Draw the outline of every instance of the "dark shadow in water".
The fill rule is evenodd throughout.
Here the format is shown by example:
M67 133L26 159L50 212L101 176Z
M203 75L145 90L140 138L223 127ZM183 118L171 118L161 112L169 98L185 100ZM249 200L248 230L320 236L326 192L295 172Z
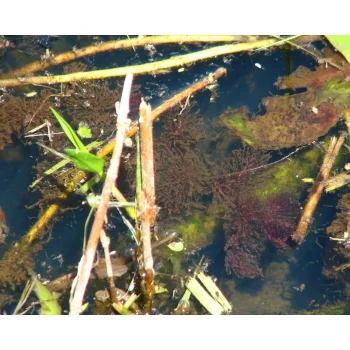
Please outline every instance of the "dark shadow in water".
M29 187L35 176L35 171L33 167L37 163L38 151L36 145L24 146L22 142L15 139L13 145L9 146L0 152L0 205L5 213L7 224L13 234L8 238L12 241L20 238L27 230L32 222L35 222L37 210L28 211L25 206L34 203L38 198L38 194L30 192Z

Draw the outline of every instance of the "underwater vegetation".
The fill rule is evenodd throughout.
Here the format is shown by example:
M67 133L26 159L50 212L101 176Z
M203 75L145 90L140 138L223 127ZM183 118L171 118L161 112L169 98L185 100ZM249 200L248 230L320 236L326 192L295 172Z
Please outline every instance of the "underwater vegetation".
M338 114L335 105L330 103L320 103L313 112L313 103L308 104L304 101L309 101L313 98L313 93L307 93L290 96L279 96L269 97L262 100L262 104L267 110L266 114L257 116L251 121L249 117L249 109L243 108L236 110L228 108L220 118L223 124L232 130L247 143L255 147L270 150L277 150L294 146L298 146L307 144L326 134L330 128L334 126L338 120ZM268 124L271 128L266 128Z
M176 108L164 116L162 130L160 136L157 140L155 147L155 160L156 192L157 202L160 209L159 217L182 217L190 212L193 208L205 208L201 201L202 197L210 193L207 183L210 174L206 158L197 146L199 142L205 138L204 120L199 117L199 112L193 113L189 107L180 114L181 108Z
M294 229L299 207L297 202L292 196L288 197L280 196L264 201L254 201L254 204L241 203L244 209L238 213L232 212L234 216L225 222L224 227L227 235L231 234L225 247L226 254L225 265L227 272L233 272L239 277L255 278L263 273L259 265L259 259L264 250L264 244L268 241L280 249L285 249L290 247L290 243L291 235Z
M265 151L255 149L247 145L229 152L225 159L214 157L215 149L204 155L205 143L213 139L213 130L206 127L198 111L195 111L196 105L182 111L178 106L163 116L161 125L157 125L160 129L155 145L155 175L157 204L159 208L158 217L158 227L175 230L180 233L189 250L196 250L210 245L218 228L223 225L226 238L225 252L226 256L226 269L228 273L234 273L239 277L254 278L262 273L259 262L267 241L282 249L289 247L289 240L294 228L299 209L295 193L285 189L282 195L267 190L277 180L273 177L278 169L271 174L271 168L263 168L269 164L270 155ZM133 171L134 155L127 160L127 178L133 179Z
M260 107L266 113L253 115L246 106L236 109L228 108L220 117L221 123L248 144L254 147L269 150L275 150L308 144L316 140L327 133L339 120L339 116L349 108L350 101L348 92L350 87L348 76L350 72L349 65L345 65L340 69L320 65L313 71L302 66L298 67L295 72L286 77L280 77L275 84L280 90L286 93L282 96L271 96L262 99ZM340 57L328 49L324 49L324 53L339 65L344 63ZM297 89L302 89L307 91L297 93Z
M350 266L349 262L350 256L350 241L349 237L350 225L350 219L349 215L350 209L350 194L347 189L346 193L341 196L338 203L336 216L331 225L327 227L327 233L331 239L327 254L326 264L323 269L323 272L326 277L338 279L345 284L347 295L350 293L350 272L349 268Z
M206 131L202 122L198 117L198 112L191 116L190 109L181 118L173 111L164 117L164 126L156 145L156 176L157 202L160 207L160 217L171 222L186 215L185 223L173 226L180 232L184 232L186 242L200 243L206 242L195 238L203 229L196 232L190 229L192 223L199 214L194 213L195 209L204 211L199 215L209 217L214 222L220 219L223 223L227 242L225 247L226 257L225 264L228 274L233 272L239 277L245 277L254 278L262 273L258 263L267 239L278 248L285 248L290 247L288 241L294 228L299 209L298 202L290 192L286 191L281 195L259 195L259 189L274 180L271 175L264 176L264 170L253 170L267 165L270 158L269 153L246 146L232 151L231 155L220 161L202 156L200 150L200 142L205 139ZM183 128L184 132L178 134L179 128ZM189 232L193 232L190 240ZM207 246L211 241L206 241ZM211 228L215 229L217 224Z
M342 70L321 65L314 70L301 67L288 76L277 78L278 95L262 98L260 107L264 114L252 114L247 106L234 109L226 106L218 112L213 107L216 121L210 122L200 101L194 102L193 95L189 94L184 105L171 105L154 126L154 165L156 205L151 206L157 215L157 223L150 223L149 232L156 235L148 251L155 259L155 279L165 295L158 298L155 305L166 305L167 313L178 300L200 253L220 241L220 255L224 254L221 274L226 281L239 284L260 282L266 297L273 288L273 282L263 285L263 276L280 281L289 286L277 288L280 297L290 300L293 291L302 292L304 282L296 281L294 286L287 283L288 268L283 262L284 278L273 276L273 266L265 261L268 254L287 256L284 251L292 247L291 239L302 210L302 204L316 176L320 162L327 150L330 131L350 108L348 76L350 72L348 65ZM121 99L121 81L96 79L88 80L82 79L49 86L35 86L30 90L22 88L15 90L2 88L0 99L0 150L12 143L15 136L30 144L37 142L40 153L36 168L39 177L56 163L70 144L48 107L54 107L81 137L85 146L92 141L102 142L92 151L95 155L115 135L117 113L115 103ZM115 217L116 208L108 209L108 222L101 220L104 230L114 238L117 225L122 224L123 229L117 229L117 244L112 243L113 254L112 265L118 277L124 276L117 288L118 293L125 294L135 282L130 270L138 264L142 270L145 266L135 258L139 251L132 247L130 255L124 253L133 242L133 227L139 225L139 220L126 215L125 205L131 207L137 215L143 215L143 211L135 207L135 194L138 183L136 172L137 144L129 136L124 145L120 175L116 186L125 196L124 203L113 201L114 206L124 206ZM26 246L12 241L11 231L0 212L0 242L10 246L1 246L0 275L0 288L5 292L6 288L15 289L28 279L28 271L36 268L35 256L51 238L53 222ZM40 207L40 216L50 204L57 205L59 213L89 205L83 183L91 177L87 173L77 176L77 169L67 164L53 174L46 176L35 187L42 195L30 208ZM337 278L349 285L349 265L350 198L346 188L345 193L338 203L337 217L326 231L332 239L326 246L326 256L337 255L324 268L324 274L331 278ZM95 313L111 313L111 295L98 291ZM134 85L130 101L131 119L137 118L143 87ZM88 71L90 67L80 62L67 65L63 68L63 75ZM206 79L212 94L219 101L222 93L210 74ZM92 270L101 279L106 280L105 259L97 263ZM100 192L104 178L101 170L94 180L93 195ZM158 248L158 243L175 232L177 241ZM67 292L75 272L63 276L62 285ZM75 195L67 202L62 194L68 188L74 188ZM291 301L281 300L280 313L291 307ZM343 64L339 57L325 49L322 53L330 55L337 64ZM345 150L338 159L342 166L347 156ZM172 292L160 284L165 281L173 287ZM243 297L231 287L232 297ZM135 279L137 286L143 277L140 272ZM39 127L41 134L31 135L32 130ZM107 166L111 158L106 156L104 161ZM141 305L145 301L141 298L136 302ZM134 119L131 126L139 125ZM191 310L194 314L204 310ZM101 197L95 196L98 205ZM85 226L86 233L91 224ZM102 304L108 299L108 306ZM97 208L92 207L90 214ZM321 143L315 142L321 137Z

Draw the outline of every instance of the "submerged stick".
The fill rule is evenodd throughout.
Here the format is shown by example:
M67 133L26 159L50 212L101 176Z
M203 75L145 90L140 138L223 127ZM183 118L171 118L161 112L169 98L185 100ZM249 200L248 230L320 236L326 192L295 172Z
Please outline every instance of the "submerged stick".
M61 202L65 200L74 190L77 182L71 181L64 192L58 195L57 199L58 199L57 203L50 205L44 213L26 234L22 239L14 244L14 248L22 247L24 248L30 246L33 240L37 237L39 232L47 225L52 218L58 211L61 206ZM75 179L81 179L85 177L85 173L79 170L75 176Z
M131 73L126 76L120 104L116 102L117 122L116 144L112 156L106 178L103 188L100 201L95 215L95 219L92 228L85 252L82 258L80 270L80 274L78 274L77 282L71 304L70 314L80 314L86 287L89 279L101 232L107 212L112 189L118 177L119 169L126 131L130 124L130 119L128 119L129 107L129 101L133 76Z
M219 56L231 54L263 47L275 43L277 39L269 39L251 43L229 44L215 47L187 54L170 58L165 60L138 65L86 72L80 72L63 75L53 76L44 76L28 77L4 79L0 80L0 87L11 87L35 84L52 84L65 83L84 80L91 80L125 76L126 74L131 73L135 75L140 74L152 73L153 74L159 71L177 67L194 63L195 62Z
M112 304L114 305L113 307L121 311L122 314L125 314L125 312L123 304L118 300L117 289L114 280L115 273L114 275L113 270L109 249L110 239L106 234L104 229L102 227L100 237L101 243L104 249L105 257L105 262L108 279L110 288L110 292ZM131 314L128 311L127 314Z
M145 298L146 298L145 309L146 313L150 313L152 305L152 300L155 294L153 262L151 238L156 216L155 193L154 167L153 150L153 121L151 111L151 106L142 99L140 107L140 117L139 121L140 125L141 147L142 190L140 196L139 210L141 214L140 217L140 225L142 238L143 256L143 266L145 274L143 279Z
M331 138L330 145L325 156L323 163L314 185L310 193L307 201L305 205L301 216L298 223L297 227L292 236L292 238L296 243L300 244L304 239L307 233L315 211L319 201L321 195L324 189L325 182L328 178L336 157L345 139L346 134L342 132L339 138L333 137Z
M257 38L253 36L229 35L169 35L171 36L164 35L160 36L150 36L139 38L135 38L123 40L115 40L89 46L79 49L75 49L54 56L48 60L44 61L40 60L28 64L7 74L2 74L1 79L13 77L18 77L44 70L54 66L70 62L77 59L84 57L99 54L97 53L112 51L120 49L128 49L134 47L142 47L145 45L154 45L178 43L181 44L185 43L212 42L230 42L234 41L241 42L253 42L257 41Z

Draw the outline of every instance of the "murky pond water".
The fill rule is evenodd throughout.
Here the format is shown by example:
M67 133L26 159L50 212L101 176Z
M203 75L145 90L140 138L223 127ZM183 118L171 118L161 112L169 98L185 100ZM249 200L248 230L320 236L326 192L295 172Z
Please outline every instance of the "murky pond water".
M135 75L131 116L136 121L138 104L142 95L155 108L167 99L221 67L227 68L227 74L214 85L195 94L186 108L185 102L163 115L154 126L155 142L156 194L159 208L157 232L161 238L166 232L177 231L185 244L185 251L175 253L164 246L154 250L156 281L167 288L167 293L156 295L154 313L172 313L184 293L184 282L204 255L208 261L207 273L216 278L216 283L231 304L233 314L287 314L304 313L341 304L343 314L347 312L347 285L346 270L342 271L343 276L329 273L332 260L344 263L344 254L339 257L326 231L334 219L339 198L347 192L346 188L322 196L312 220L310 232L300 246L290 245L290 238L312 186L301 178L316 178L327 147L328 137L346 128L342 122L324 126L325 132L314 127L309 131L293 131L281 141L277 136L285 133L283 121L279 122L284 107L293 119L295 113L306 117L295 123L313 125L303 105L309 105L309 94L300 102L297 96L308 88L279 89L276 83L279 77L287 76L304 66L314 73L318 66L314 58L302 52L285 48L253 53L241 53L207 60L162 74ZM53 120L45 103L59 109L76 129L82 120L92 129L92 139L83 141L103 140L113 134L113 106L120 93L123 79L114 79L58 85L22 87L3 90L0 108L0 122L4 124L1 132L13 136L1 138L0 167L0 204L10 231L0 249L3 259L0 266L4 266L6 253L36 222L45 209L56 200L55 195L71 175L62 180L55 176L45 178L33 191L28 186L59 159L34 142L38 141L61 152L68 146L67 140ZM75 271L81 256L84 228L90 210L84 197L77 192L61 205L62 209L40 238L28 261L43 280L50 281L69 272ZM79 59L79 65L53 67L35 74L62 74L74 71L93 70L151 62L215 46L215 44L168 44L99 54ZM51 39L32 37L8 37L13 47L1 52L0 69L5 73L38 59L49 51L55 54L120 37L61 37ZM116 209L112 207L106 231L111 236L111 250L121 257L133 244L132 237ZM118 186L131 201L134 195L135 150L135 146L125 150ZM19 274L16 282L0 281L2 295L13 295L13 300L0 308L11 314L19 298L26 279ZM32 128L49 119L54 125L54 140L49 142L46 128L38 138L24 138L23 133L29 131L24 121L36 113ZM252 122L250 131L233 132L226 117L244 114L244 123ZM127 289L134 277L135 265L130 261L128 273L117 279L118 287ZM95 290L106 287L103 281L95 282L86 295L91 304L89 312L93 312ZM333 169L339 171L349 158L347 149L343 147L340 152L342 159ZM318 149L306 135L316 133L323 148ZM207 313L195 300L190 313ZM299 166L281 173L285 163L296 164L301 159ZM69 293L61 299L64 310L68 310ZM321 106L318 113L331 115L330 108ZM47 97L63 93L72 93L67 97ZM32 97L24 97L34 91L38 94ZM18 118L9 122L13 112ZM258 119L262 121L260 125L253 122ZM295 151L289 159L284 158Z

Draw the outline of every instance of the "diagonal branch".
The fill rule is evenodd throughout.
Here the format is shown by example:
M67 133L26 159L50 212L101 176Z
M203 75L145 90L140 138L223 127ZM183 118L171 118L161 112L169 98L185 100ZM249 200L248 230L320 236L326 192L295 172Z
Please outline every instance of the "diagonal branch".
M133 76L132 74L128 74L125 79L123 91L120 104L116 102L116 111L118 116L117 121L117 128L116 141L103 189L100 202L97 210L86 249L82 259L75 289L70 308L70 314L80 314L85 291L88 282L92 267L101 232L107 212L112 189L118 176L121 157L126 132L130 124L130 119L128 119L129 107L129 100Z
M305 237L309 229L315 211L325 186L325 183L329 176L332 167L338 154L341 147L345 139L346 134L342 133L339 138L333 137L331 138L330 145L325 156L323 163L314 185L310 193L297 226L292 236L292 238L296 243L301 244Z

